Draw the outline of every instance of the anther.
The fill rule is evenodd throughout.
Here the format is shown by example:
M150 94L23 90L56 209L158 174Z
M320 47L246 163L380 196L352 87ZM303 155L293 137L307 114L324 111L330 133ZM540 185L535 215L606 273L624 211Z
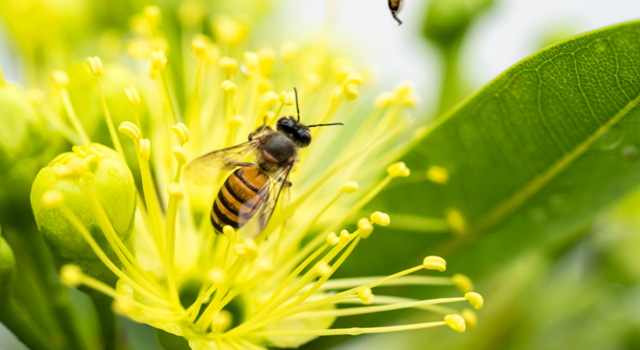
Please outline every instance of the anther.
M449 315L445 316L444 320L447 325L456 331L461 333L465 331L466 327L464 318L460 315L456 314L451 314L453 315Z
M76 175L73 169L70 167L66 165L60 165L54 168L54 169L56 177L61 178L65 178L72 177Z
M83 158L87 156L87 152L80 147L78 146L73 146L72 149L73 153L78 157Z
M234 248L236 255L244 257L250 261L254 261L258 255L258 247L252 239L248 239L244 243L236 244Z
M134 87L124 88L125 95L127 99L128 102L134 107L140 104L140 98L138 94L136 89Z
M265 93L259 98L258 103L262 111L266 111L269 107L278 101L279 99L278 95L274 92L273 91L269 91Z
M61 281L65 284L70 286L77 287L82 282L83 274L82 270L76 265L67 264L63 266L60 270L60 275Z
M373 302L374 298L374 294L373 294L371 289L369 288L366 288L362 289L357 292L358 298L362 300L362 301L365 305L369 305Z
M315 72L313 71L307 71L304 75L305 86L305 90L310 91L314 91L320 84L321 80L321 76ZM338 96L342 91L342 90L338 88Z
M288 106L294 105L293 104L294 102L289 93L288 93L284 91L282 92L281 92L278 99L280 103L284 104Z
M100 158L104 158L104 155L94 147L87 147L86 152L88 154L94 155Z
M69 79L67 73L63 71L56 71L52 72L52 80L56 87L61 88L65 88L69 83Z
M410 170L406 165L404 162L398 162L391 165L387 168L387 174L393 178L400 177L408 177L410 174Z
M187 157L187 153L185 149L181 146L175 145L172 149L172 153L179 165L184 165L186 162Z
M161 15L161 11L159 7L154 5L148 5L150 6L145 6L143 10L143 14L150 26L155 27L159 26L161 22L162 17Z
M233 82L229 80L224 80L221 85L221 88L223 92L233 95L236 94L237 90L237 85Z
M336 234L335 232L330 232L332 233L329 233L326 239L326 242L332 246L334 246L338 244L340 240Z
M449 226L453 231L454 233L459 234L463 234L467 232L466 223L462 213L455 209L449 209L446 214L446 220Z
M29 101L30 102L35 105L39 105L43 103L45 99L44 94L38 89L33 88L28 90L26 96Z
M258 53L246 51L248 52L244 52L243 57L243 62L248 71L257 71L259 68L259 58L257 54Z
M237 235L237 234L236 230L232 227L228 225L225 225L223 228L223 233L225 237L230 241L228 242L235 242Z
M103 69L102 64L100 58L96 56L97 57L89 57L86 59L86 63L90 70L93 75L97 76L101 76L103 73Z
M205 42L199 39L194 39L191 44L190 50L191 48L191 50L198 59L202 60L206 60L207 56L207 46Z
M477 310L482 308L484 303L483 298L481 295L475 292L470 292L465 294L465 299L467 299L472 306Z
M256 262L256 266L260 274L261 274L266 277L271 276L273 273L274 268L271 259L260 259Z
M138 153L140 157L144 160L148 160L150 155L150 141L147 139L142 139L139 141L138 148Z
M219 41L223 43L232 44L237 43L244 39L246 33L246 29L244 25L238 21L228 16L220 15L214 18L213 23L213 28L212 28L216 38Z
M381 226L388 226L390 223L390 218L388 214L377 211L373 213L370 217L373 222Z
M226 331L233 323L233 316L228 310L224 309L218 312L212 320L212 329L222 332Z
M452 281L455 286L463 293L468 293L473 291L473 284L471 280L466 276L462 274L456 274L452 276Z
M472 331L477 327L478 320L475 312L469 309L463 309L462 313L461 311L461 316L462 316L465 322L467 330Z
M238 68L238 64L236 60L232 58L228 57L222 57L219 62L219 64L222 69L225 73L228 79L229 78L236 74Z
M128 298L120 297L114 300L111 306L112 311L116 314L123 316L127 316L127 314L133 310L134 306L132 302Z
M412 94L407 97L407 98L403 100L401 105L404 107L409 107L409 108L417 106L420 102L418 95L414 94Z
M414 88L412 83L408 81L402 81L397 84L394 90L398 99L403 100L407 98L413 92Z
M363 239L365 239L369 237L373 231L373 226L369 220L370 219L364 218L362 218L358 220L357 224L359 232Z
M259 65L260 71L263 76L270 76L273 71L273 66L275 62L275 53L270 49L263 49L258 53L259 59Z
M122 122L118 128L119 132L120 132L126 135L130 138L135 141L139 139L140 135L140 132L137 126L131 122L125 121L126 122Z
M239 115L235 115L235 116L230 117L228 121L227 122L227 126L232 129L240 126L245 122L245 118L243 116Z
M177 13L181 23L187 27L192 27L197 25L202 22L203 15L206 11L205 10L205 3L197 0L188 0L181 2L178 8Z
M72 159L71 157L67 163L67 165L71 170L73 174L73 175L78 176L83 174L86 170L86 169L83 164L81 159L73 157Z
M286 62L290 61L294 58L297 53L298 49L298 46L293 42L288 41L282 44L281 50L281 54L284 62Z
M331 272L331 267L326 261L322 260L318 262L315 267L316 273L320 276L325 276Z
M184 195L182 189L178 183L172 182L167 185L167 192L169 196L181 199Z
M430 181L441 184L444 184L448 182L449 175L447 170L444 168L437 166L431 166L427 171L427 177Z
M92 186L95 182L96 178L94 174L90 172L85 172L80 175L79 182L81 186L88 187Z
M339 245L342 247L346 246L351 240L352 239L351 236L347 230L342 230L340 234L339 241Z
M346 84L343 89L345 98L347 101L351 101L356 99L358 95L358 90L357 85L353 84Z
M350 194L355 193L358 189L358 183L354 181L350 181L346 183L340 188L340 191L345 194Z
M160 71L154 69L153 63L149 62L149 66L148 71L149 77L154 80L159 78L160 76Z
M343 82L343 84L347 85L348 84L353 84L358 85L362 83L363 82L363 78L362 75L356 72L352 72L347 75L346 76Z
M190 134L188 129L183 123L179 123L171 127L173 132L177 135L182 146L183 145L190 140Z
M84 168L91 172L95 172L100 161L100 158L94 155L89 155L82 160L82 164Z
M423 267L428 270L437 270L443 273L446 269L446 262L442 257L436 256L427 256L423 261Z
M376 108L381 109L391 106L394 103L395 99L395 94L394 94L390 92L381 92L376 98L374 104Z
M216 268L212 268L207 274L208 279L215 284L219 284L223 282L225 278L225 271L218 267L214 267Z
M161 71L165 68L167 63L167 59L164 51L160 50L155 50L151 52L151 62L153 70L157 71Z
M63 197L62 193L56 190L49 190L44 193L41 199L41 202L44 208L49 209L55 208L60 206L63 202Z

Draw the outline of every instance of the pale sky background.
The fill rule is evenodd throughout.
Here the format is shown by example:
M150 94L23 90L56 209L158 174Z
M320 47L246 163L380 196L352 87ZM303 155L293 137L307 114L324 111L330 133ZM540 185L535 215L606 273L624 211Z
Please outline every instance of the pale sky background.
M567 26L579 33L622 22L640 18L640 0L498 0L494 8L473 26L463 48L463 68L474 88L479 88L513 64L537 50L543 33L559 26ZM440 79L440 58L435 50L421 38L421 26L428 0L405 0L405 9L399 16L405 23L399 27L391 17L385 0L338 0L337 39L338 46L350 50L363 62L376 64L380 73L379 89L389 89L399 80L411 80L415 83L425 111L435 107ZM262 35L276 37L283 37L301 41L318 32L324 23L327 0L282 0L270 22L270 31ZM385 349L400 348L406 333L380 336L358 337L344 344L340 349ZM0 24L0 64L8 78L14 80L19 79L16 69L16 61L6 47L6 42ZM24 349L17 346L5 329L0 326L0 350Z
M538 50L542 34L556 27L568 27L579 33L634 19L640 19L640 0L497 0L495 6L472 26L470 35L463 45L462 65L474 90L485 84L515 63ZM400 80L410 80L415 83L425 109L431 110L439 99L440 57L435 49L421 37L422 25L429 0L405 0L405 6L399 16L404 23L400 28L390 15L386 0L340 0L338 4L337 34L339 47L349 47L362 61L375 63L381 72L379 86L388 89ZM289 37L300 41L322 28L328 0L282 0L282 4L271 19L273 35Z

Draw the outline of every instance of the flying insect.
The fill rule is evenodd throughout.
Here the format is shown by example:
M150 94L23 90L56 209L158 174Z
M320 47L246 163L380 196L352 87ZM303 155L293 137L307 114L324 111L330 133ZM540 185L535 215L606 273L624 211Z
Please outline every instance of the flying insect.
M388 5L393 17L398 23L400 26L403 22L397 17L398 13L402 10L404 4L404 0L388 0Z
M256 215L258 230L249 235L256 236L264 229L272 214L283 191L290 187L289 175L293 166L298 160L298 149L308 147L312 140L309 128L321 126L344 125L339 123L304 125L300 120L297 91L294 87L296 101L297 119L292 116L279 118L277 122L275 131L265 123L249 135L248 141L238 145L214 151L197 158L187 165L185 172L186 179L198 185L205 186L214 184L220 171L233 170L220 189L213 204L210 216L213 227L217 233L222 233L224 226L228 225L236 229L242 228ZM252 153L255 157L255 163L243 161Z

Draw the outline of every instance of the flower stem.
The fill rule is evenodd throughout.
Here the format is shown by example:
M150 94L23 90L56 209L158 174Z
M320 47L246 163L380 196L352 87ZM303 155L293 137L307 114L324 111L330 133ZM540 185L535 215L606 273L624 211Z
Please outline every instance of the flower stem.
M178 199L174 196L170 196L168 205L166 221L166 242L165 246L166 260L165 262L167 271L167 279L171 296L176 304L180 304L176 283L175 268L175 250L176 226Z
M257 332L249 333L253 336L272 336L276 335L283 336L292 336L315 335L320 336L343 335L354 335L380 333L384 333L400 331L422 329L447 325L444 321L436 321L438 322L433 322L405 325L381 327L371 327L361 328L357 327L338 329L329 329L313 330L309 329L305 330L278 330Z
M65 88L60 88L60 95L64 106L67 112L69 118L77 132L80 136L82 140L83 144L88 144L91 142L84 129L82 125L76 115L72 104L67 91Z
M100 78L96 76L97 83L100 96L101 96L101 100L105 116L106 121L111 138L113 143L116 150L125 161L126 160L122 146L120 142L111 118L106 101L102 85Z

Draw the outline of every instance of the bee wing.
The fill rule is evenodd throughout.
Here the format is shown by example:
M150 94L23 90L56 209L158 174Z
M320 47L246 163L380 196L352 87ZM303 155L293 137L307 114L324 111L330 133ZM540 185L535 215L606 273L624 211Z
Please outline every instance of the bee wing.
M258 236L264 229L268 223L278 203L280 198L284 198L285 201L288 202L289 181L289 175L292 168L291 164L282 168L269 179L268 185L263 186L259 191L259 195L266 199L256 214L257 220L252 220L242 229L246 232L245 237L254 238ZM239 216L242 217L242 210Z
M247 142L234 146L214 151L199 157L192 161L186 166L184 176L186 180L200 186L213 186L218 178L217 175L222 171L226 171L234 169L237 163L245 161L248 156L259 147L265 135L264 135Z

